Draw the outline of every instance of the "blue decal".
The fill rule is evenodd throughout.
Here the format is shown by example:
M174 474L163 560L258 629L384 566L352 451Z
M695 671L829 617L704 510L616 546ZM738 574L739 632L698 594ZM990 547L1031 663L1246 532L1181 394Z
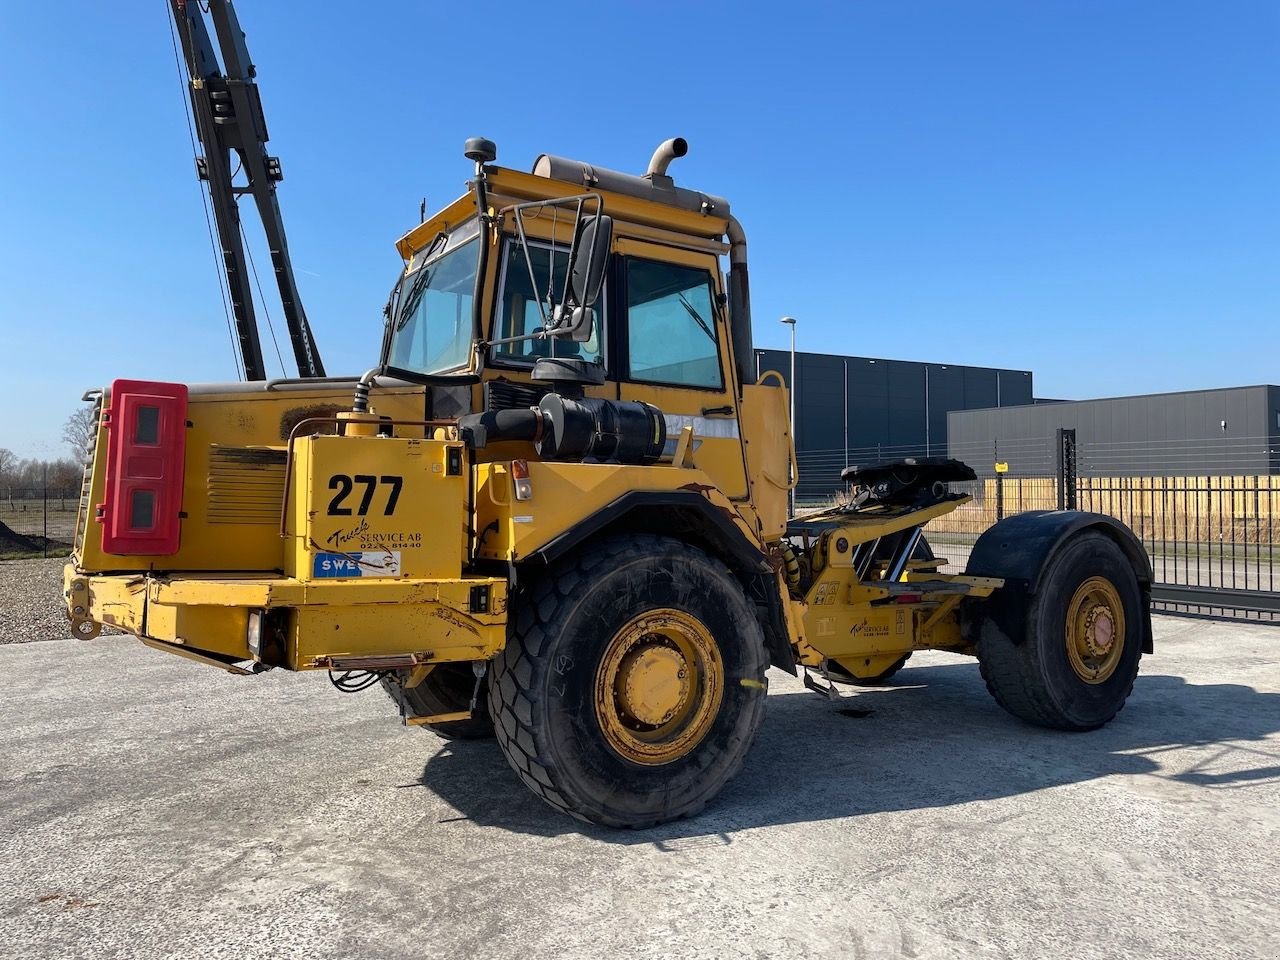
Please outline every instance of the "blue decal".
M317 553L313 560L313 578L362 577L363 573L359 554L348 555L332 553Z

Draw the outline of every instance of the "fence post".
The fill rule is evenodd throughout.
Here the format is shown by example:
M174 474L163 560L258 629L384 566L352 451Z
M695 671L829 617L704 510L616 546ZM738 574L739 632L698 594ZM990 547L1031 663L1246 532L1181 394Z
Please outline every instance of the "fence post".
M43 532L42 553L43 557L47 559L49 543L48 536L48 482L47 473L48 465L46 461L42 468L42 528Z
M1074 510L1078 508L1077 482L1076 430L1058 427L1056 436L1057 509L1062 510Z
M995 467L996 509L996 520L999 521L1004 518L1004 491L1003 487L1004 473ZM993 464L999 464L998 443L998 439L993 439Z

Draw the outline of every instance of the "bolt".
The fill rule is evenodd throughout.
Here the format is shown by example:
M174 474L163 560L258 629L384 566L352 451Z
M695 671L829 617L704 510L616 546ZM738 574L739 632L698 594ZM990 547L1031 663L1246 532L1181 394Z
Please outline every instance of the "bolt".
M78 605L73 608L73 613L78 616L83 616L85 612L85 607Z
M684 679L686 676L686 670L682 668L677 673L678 679Z
M86 585L85 581L77 579L72 582L72 589L76 591L80 591L85 589Z

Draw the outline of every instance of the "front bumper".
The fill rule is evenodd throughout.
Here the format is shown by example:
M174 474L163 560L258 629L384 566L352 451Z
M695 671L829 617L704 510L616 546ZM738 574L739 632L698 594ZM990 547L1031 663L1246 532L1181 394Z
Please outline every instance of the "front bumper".
M365 579L304 581L277 575L87 574L70 563L64 569L64 590L74 635L90 640L106 624L131 633L153 646L227 667L244 662L295 669L342 668L344 663L360 663L367 669L425 663L487 659L503 647L506 636L507 583L504 579L477 577L450 579ZM250 613L262 613L271 635L250 649Z

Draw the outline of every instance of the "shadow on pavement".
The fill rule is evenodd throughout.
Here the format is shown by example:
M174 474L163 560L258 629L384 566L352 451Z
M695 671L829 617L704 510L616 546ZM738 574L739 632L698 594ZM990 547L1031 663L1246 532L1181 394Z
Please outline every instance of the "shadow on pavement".
M696 818L638 832L605 830L576 822L540 802L519 782L492 741L448 743L427 762L420 783L460 811L457 819L522 833L550 836L579 833L615 844L653 843L661 848L703 843L731 843L734 831L770 825L813 822L872 813L931 808L1017 795L1117 774L1156 774L1161 767L1154 757L1172 748L1261 739L1280 730L1280 695L1231 684L1195 685L1169 675L1140 675L1128 705L1116 720L1102 730L1081 734L1042 730L1007 716L988 696L973 664L950 664L906 669L895 687L864 691L833 704L808 691L770 695L767 717L741 774ZM1245 787L1280 776L1273 752L1265 765L1230 772L1193 770L1161 777L1186 785L1208 788Z

